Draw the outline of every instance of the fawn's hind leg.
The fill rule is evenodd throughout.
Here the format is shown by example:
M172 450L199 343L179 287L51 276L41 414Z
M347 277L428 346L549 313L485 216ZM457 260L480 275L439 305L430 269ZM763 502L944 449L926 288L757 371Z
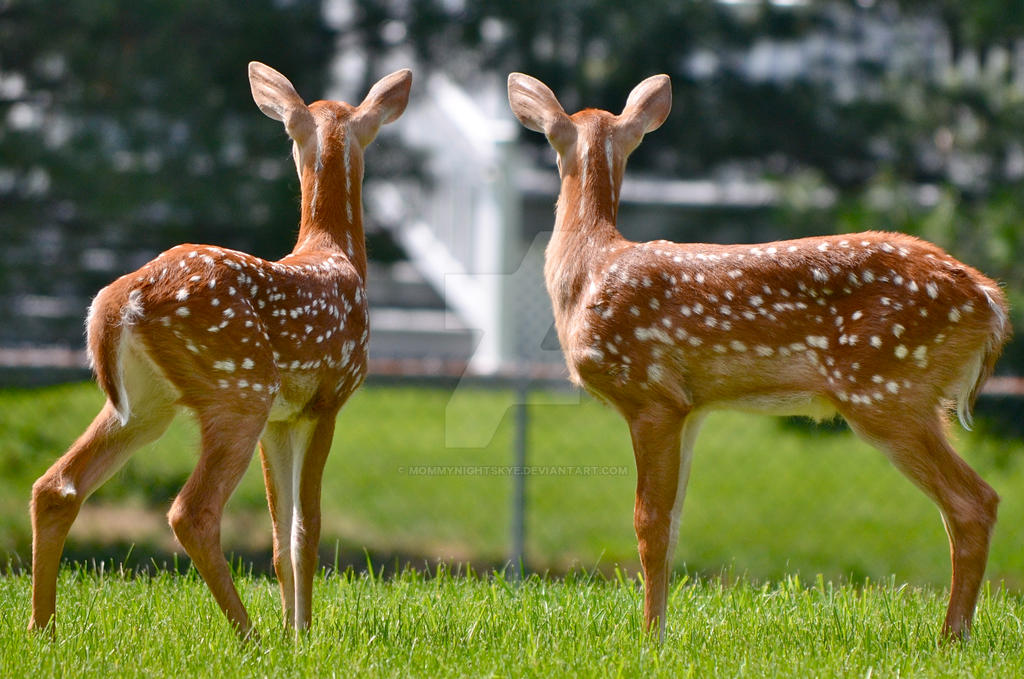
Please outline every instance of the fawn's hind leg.
M885 452L894 465L931 498L940 509L949 539L952 568L950 599L943 627L943 636L962 639L968 636L987 560L991 534L995 523L999 499L996 493L953 449L944 432L945 422L943 412L937 408L932 416L923 420L914 413L899 414L887 413L881 423L878 416L871 418L844 413L854 430L866 440Z
M227 407L215 405L205 407L197 412L200 424L201 450L199 461L172 505L168 515L169 522L176 536L211 591L217 603L242 638L248 638L251 632L250 620L232 580L230 569L221 546L221 522L225 504L239 483L252 457L266 421L267 407L256 408L248 412L236 412Z
M144 413L132 414L123 424L111 403L107 402L87 429L62 457L57 460L33 485L30 509L33 536L32 547L32 611L28 629L43 629L54 619L56 600L56 584L61 556L67 535L84 501L90 494L119 469L135 450L162 435L175 413L170 401L148 408Z

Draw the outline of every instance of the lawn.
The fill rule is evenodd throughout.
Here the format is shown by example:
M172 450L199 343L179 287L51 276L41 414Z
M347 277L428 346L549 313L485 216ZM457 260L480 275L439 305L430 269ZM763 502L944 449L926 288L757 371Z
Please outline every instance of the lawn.
M226 544L240 570L238 586L263 636L259 645L240 646L202 583L181 561L162 516L195 461L195 429L185 416L91 498L73 530L66 553L87 563L62 570L56 642L24 633L29 603L27 504L32 481L77 436L102 403L95 385L79 384L42 389L0 391L0 552L7 556L8 572L0 581L0 664L6 676L156 676L209 674L219 676L439 675L614 676L1021 676L1024 669L1024 557L1017 543L1024 512L1024 443L985 432L958 434L958 447L1004 498L973 639L968 645L937 643L948 578L948 552L937 510L877 453L840 428L725 413L710 416L698 443L669 604L667 641L662 647L644 638L640 624L642 594L631 522L634 475L626 428L614 413L584 396L553 392L534 393L529 410L527 501L527 566L536 573L517 585L490 571L507 558L512 490L512 392L373 386L361 390L343 412L325 477L323 562L327 569L315 581L315 628L297 643L281 634L276 583L258 573L269 567L269 529L258 466L255 462L228 507Z
M938 644L937 629L943 603L936 590L901 587L893 583L840 586L821 581L803 584L794 577L772 584L676 579L671 591L666 642L659 647L641 633L639 584L630 579L574 575L558 581L536 575L517 586L497 576L454 576L443 570L430 576L409 571L386 580L349 572L316 578L314 629L296 642L280 631L276 584L263 577L239 576L240 590L262 635L259 644L240 645L195 574L142 577L66 568L61 579L60 625L56 640L24 632L29 584L27 576L0 577L0 663L6 676L147 677L507 676L822 677L1012 677L1024 673L1024 601L1001 590L984 591L973 640L967 644Z
M884 457L842 429L801 425L775 418L716 412L708 418L698 443L676 562L681 571L716 574L724 569L756 579L782 579L789 575L841 581L884 580L943 585L948 582L948 552L941 522L933 505L893 469ZM512 392L384 386L361 389L343 411L325 476L323 548L329 560L337 550L344 563L365 564L365 551L383 562L471 562L482 570L507 559L513 478L500 474L512 461ZM529 409L528 465L551 474L527 477L527 560L533 571L561 573L574 568L610 572L618 565L631 572L638 566L632 520L634 472L626 427L614 412L584 396L537 392ZM122 558L131 551L131 565L144 565L149 558L166 559L176 548L162 515L196 461L194 425L183 415L160 442L142 450L88 502L72 532L67 552L76 557ZM34 390L0 390L0 551L16 564L28 560L28 500L32 481L80 433L103 401L98 389L89 383ZM1024 517L1024 443L987 433L957 433L959 449L1003 497L987 576L1016 588L1024 584L1024 556L1018 538ZM253 558L256 570L267 569L270 534L258 462L254 463L227 508L227 550Z

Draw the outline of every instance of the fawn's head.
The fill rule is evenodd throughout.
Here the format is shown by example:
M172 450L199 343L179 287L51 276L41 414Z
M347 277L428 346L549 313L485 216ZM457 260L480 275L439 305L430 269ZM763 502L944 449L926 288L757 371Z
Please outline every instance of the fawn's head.
M551 90L539 80L521 73L511 73L508 79L508 92L511 109L523 125L532 131L543 132L558 155L558 166L561 177L578 176L585 181L588 174L595 177L610 177L613 190L620 183L627 157L640 143L645 134L658 128L664 123L671 109L671 88L669 76L663 75L651 76L636 86L630 94L623 110L619 115L596 109L585 109L571 116L566 113Z
M363 149L373 141L381 125L392 122L402 114L407 104L412 80L411 70L403 69L384 77L375 84L362 102L357 106L335 101L317 101L307 106L287 78L273 68L255 61L249 63L249 78L254 101L267 116L283 123L289 136L293 141L293 156L300 180L308 169L318 174L335 158L345 157L348 162L360 160Z

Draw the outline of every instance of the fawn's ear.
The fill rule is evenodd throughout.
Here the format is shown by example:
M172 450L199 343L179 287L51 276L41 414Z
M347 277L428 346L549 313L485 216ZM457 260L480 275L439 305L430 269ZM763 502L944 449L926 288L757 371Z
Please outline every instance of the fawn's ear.
M672 104L672 98L670 78L666 75L655 75L644 80L635 87L630 94L622 112L618 117L621 125L632 127L641 136L660 127L666 120L670 112Z
M510 106L514 114L525 127L531 130L544 133L555 150L561 153L575 140L576 132L575 126L551 90L544 83L528 75L514 72L508 76L508 94Z
M259 62L251 61L248 68L251 90L255 102L262 112L269 117L284 123L287 133L296 142L303 143L315 133L316 125L311 113L288 79L276 70Z
M351 128L363 148L373 141L381 125L394 121L403 113L408 103L412 82L412 72L408 69L402 69L386 76L378 81L359 105L351 118Z

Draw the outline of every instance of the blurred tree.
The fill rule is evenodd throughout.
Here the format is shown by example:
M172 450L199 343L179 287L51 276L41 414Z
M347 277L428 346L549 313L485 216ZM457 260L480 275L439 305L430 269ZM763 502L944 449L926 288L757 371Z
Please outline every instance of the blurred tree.
M835 0L799 3L652 0L637 4L600 0L258 0L242 4L228 0L0 0L0 228L6 247L0 257L0 297L24 299L24 293L81 300L113 277L175 241L200 238L274 257L290 247L298 181L290 177L282 133L254 110L248 92L244 64L255 57L290 75L302 93L322 93L335 52L364 52L361 87L367 86L377 63L394 51L457 76L525 70L549 83L570 111L584 104L618 111L631 87L646 75L663 71L673 77L675 103L670 121L636 153L630 167L680 177L778 178L796 199L824 187L838 197L831 208L817 211L784 204L774 215L782 232L794 235L831 229L890 228L924 235L1006 282L1016 309L1024 308L1024 241L1018 228L1024 179L1024 4L990 0ZM34 299L34 316L21 318L16 305L0 304L0 344L31 336L43 342L79 336L79 323L58 328L45 324L46 300ZM522 137L545 163L552 157L536 134ZM1009 352L1017 371L1024 370L1024 345Z
M0 339L9 342L28 337L44 342L80 336L79 313L70 314L75 330L53 324L65 315L56 300L67 299L81 311L80 301L117 275L178 241L201 239L247 249L263 255L280 255L288 249L297 226L297 180L280 176L289 172L288 145L279 126L270 124L251 102L246 69L249 59L262 60L289 74L299 91L313 95L324 91L335 42L316 1L252 0L243 4L227 0L0 0L0 229L5 243L0 272L0 294L36 307L23 316L17 303L0 305Z

